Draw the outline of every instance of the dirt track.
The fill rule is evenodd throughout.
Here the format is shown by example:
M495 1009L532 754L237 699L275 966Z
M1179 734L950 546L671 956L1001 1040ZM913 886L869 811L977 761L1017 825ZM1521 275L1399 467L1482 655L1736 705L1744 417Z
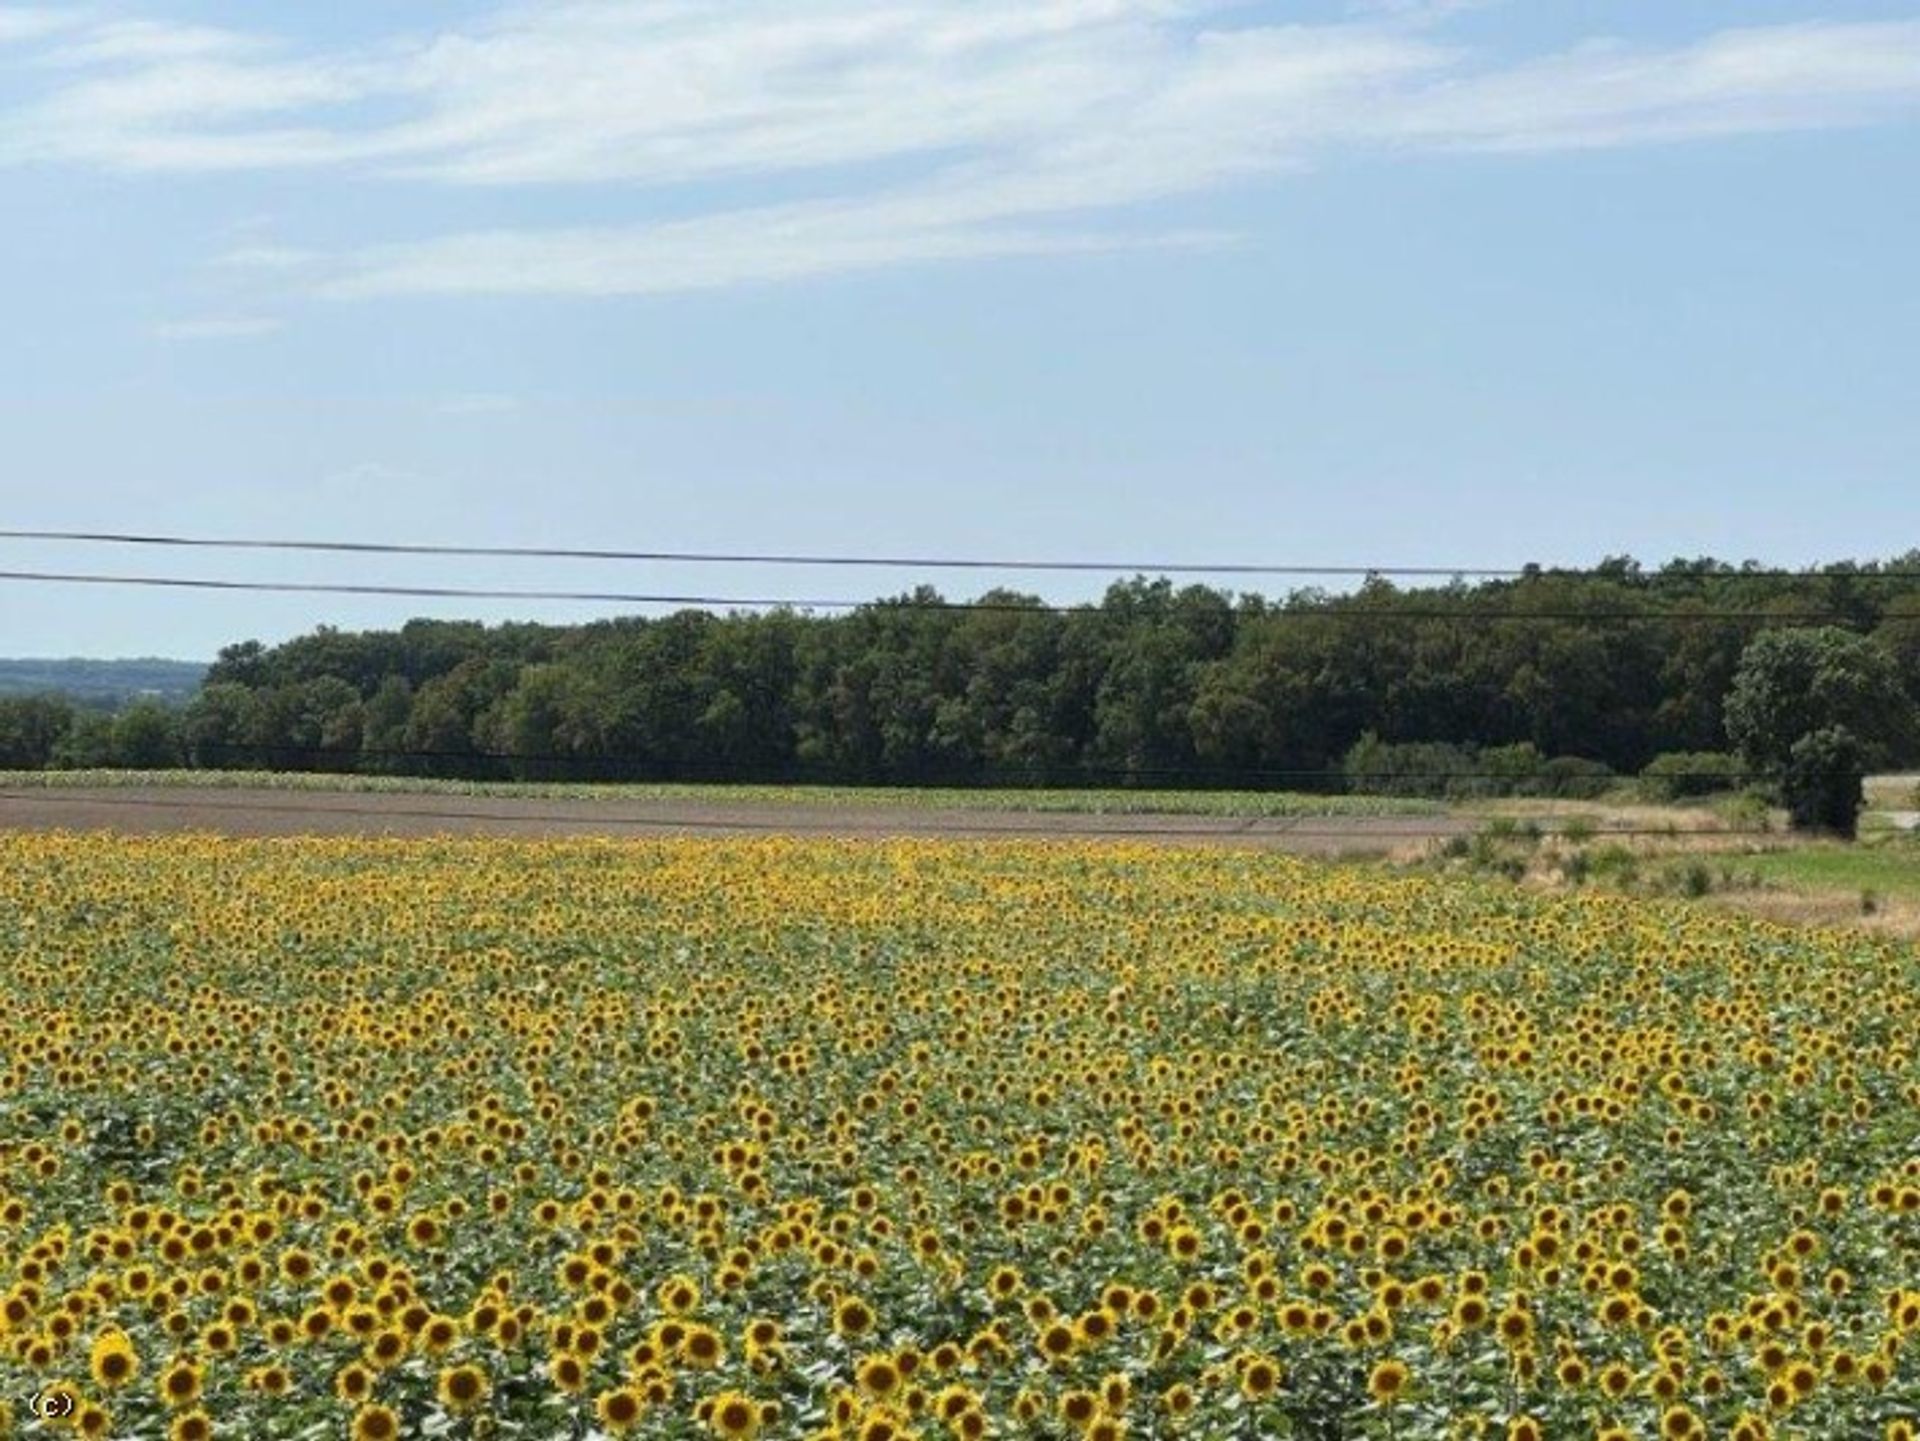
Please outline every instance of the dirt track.
M1470 833L1473 821L1438 817L1277 819L1180 815L1101 815L652 799L625 801L309 792L260 789L200 790L157 788L39 789L0 790L0 830L109 830L132 834L211 832L236 836L363 835L645 836L661 834L1074 839L1253 846L1320 855L1399 850L1435 836Z

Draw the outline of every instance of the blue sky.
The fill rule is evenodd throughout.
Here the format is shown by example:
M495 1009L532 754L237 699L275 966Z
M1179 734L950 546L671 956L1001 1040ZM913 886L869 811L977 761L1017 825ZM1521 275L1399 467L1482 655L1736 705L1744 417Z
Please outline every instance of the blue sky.
M1920 6L1860 3L1211 3L1207 0L547 0L279 6L166 0L0 4L0 526L669 549L810 550L1360 564L1588 563L1607 553L1718 555L1796 565L1920 545ZM593 607L167 593L0 583L0 653L208 656L224 642L432 614L581 620ZM928 576L518 562L333 561L0 543L0 568L861 598ZM1099 584L1068 576L1023 586L1072 601Z

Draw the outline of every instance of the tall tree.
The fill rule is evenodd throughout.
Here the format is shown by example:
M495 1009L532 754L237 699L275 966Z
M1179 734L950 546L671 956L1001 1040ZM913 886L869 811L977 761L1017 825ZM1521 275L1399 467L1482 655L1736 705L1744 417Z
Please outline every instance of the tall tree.
M1911 745L1915 705L1901 683L1893 657L1872 639L1835 627L1770 631L1757 637L1744 653L1724 710L1727 733L1751 765L1780 775L1794 824L1853 835L1863 800L1863 769Z

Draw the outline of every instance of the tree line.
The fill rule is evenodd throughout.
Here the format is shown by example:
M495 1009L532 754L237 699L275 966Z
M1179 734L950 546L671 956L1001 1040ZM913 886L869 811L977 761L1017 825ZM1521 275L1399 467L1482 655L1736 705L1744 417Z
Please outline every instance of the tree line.
M1863 765L1920 759L1911 713L1920 692L1920 550L1896 559L1788 576L1702 558L1649 569L1619 557L1592 570L1402 587L1377 578L1341 595L1306 589L1277 599L1141 578L1113 584L1097 604L1061 610L1006 589L957 606L927 588L831 617L784 611L613 619L575 626L412 621L396 630L352 633L326 628L270 648L252 640L224 648L192 702L92 718L46 699L0 702L0 763L10 767L99 764L334 770L509 778L817 780L847 783L1201 784L1335 790L1356 778L1440 769L1471 780L1504 767L1534 781L1556 764L1565 778L1637 771L1673 753L1742 754L1778 773L1790 759L1773 741L1751 747L1729 727L1729 701L1750 648L1769 632L1819 632L1848 641L1896 698L1839 740ZM1792 717L1809 734L1831 718Z

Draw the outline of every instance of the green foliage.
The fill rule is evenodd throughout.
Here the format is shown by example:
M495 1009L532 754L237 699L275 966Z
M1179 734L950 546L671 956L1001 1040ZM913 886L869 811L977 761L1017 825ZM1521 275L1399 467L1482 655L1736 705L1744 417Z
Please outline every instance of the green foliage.
M1368 731L1348 752L1341 763L1348 789L1359 794L1414 796L1450 798L1489 793L1477 773L1471 749L1439 742L1398 744L1383 743L1377 735Z
M78 711L55 745L48 764L55 769L84 769L117 765L114 750L114 724L111 716L95 711Z
M1920 899L1920 840L1903 837L1846 846L1811 844L1769 851L1747 858L1743 861L1758 881L1805 890L1858 893L1870 890L1881 898Z
M1573 845L1581 845L1593 839L1597 832L1597 826L1590 817L1577 816L1568 820L1561 829L1561 834L1564 840Z
M1604 792L1613 782L1613 772L1603 763L1576 757L1546 758L1529 742L1486 748L1437 742L1389 744L1370 731L1345 754L1342 767L1348 790L1360 794L1415 796L1455 800L1497 796L1591 798Z
M1847 728L1835 724L1802 736L1792 747L1783 773L1782 788L1795 829L1826 831L1850 839L1857 834L1858 816L1864 801L1861 744Z
M1845 728L1868 761L1877 762L1912 745L1914 709L1891 654L1872 639L1833 627L1765 631L1744 652L1725 706L1727 736L1753 768L1784 770L1795 746L1810 733L1832 727Z
M1622 889L1629 886L1639 877L1640 861L1632 849L1618 842L1613 842L1589 851L1589 873L1597 881L1603 880Z
M1874 759L1920 759L1920 743L1890 701L1920 687L1920 582L1861 566L1859 575L1779 578L1700 559L1649 571L1623 558L1583 576L1532 570L1522 577L1418 590L1373 580L1347 596L1303 591L1275 600L1141 578L1113 585L1099 603L1057 613L1018 591L992 591L985 607L933 607L929 589L839 615L685 613L563 627L416 620L392 631L351 633L325 628L272 648L248 641L224 649L179 727L190 766L419 773L464 780L796 782L873 785L1355 790L1389 797L1596 796L1664 754L1720 753L1729 743L1721 712L1740 675L1743 699L1728 718L1780 768L1793 739L1824 724L1848 724ZM1839 613L1863 633L1786 631L1765 617L1814 610ZM10 741L0 718L0 740L23 765L52 763L52 742ZM1760 734L1799 724L1779 745Z
M178 718L173 711L153 701L142 701L124 709L113 718L109 739L110 754L114 765L134 769L166 768L180 764L183 758Z
M0 698L0 767L12 769L37 769L48 765L74 720L74 706L56 695Z
M1844 630L1829 627L1765 632L1745 651L1726 704L1727 734L1750 764L1777 772L1794 828L1827 831L1852 839L1863 798L1863 768L1911 748L1915 709L1893 655L1876 641Z
M1602 795L1614 785L1616 778L1611 768L1603 762L1576 756L1556 756L1543 762L1532 790L1520 790L1519 794L1531 794L1557 798L1593 799Z
M1650 800L1673 801L1730 793L1738 789L1746 776L1746 766L1737 755L1717 751L1667 752L1655 757L1640 773L1641 790Z

